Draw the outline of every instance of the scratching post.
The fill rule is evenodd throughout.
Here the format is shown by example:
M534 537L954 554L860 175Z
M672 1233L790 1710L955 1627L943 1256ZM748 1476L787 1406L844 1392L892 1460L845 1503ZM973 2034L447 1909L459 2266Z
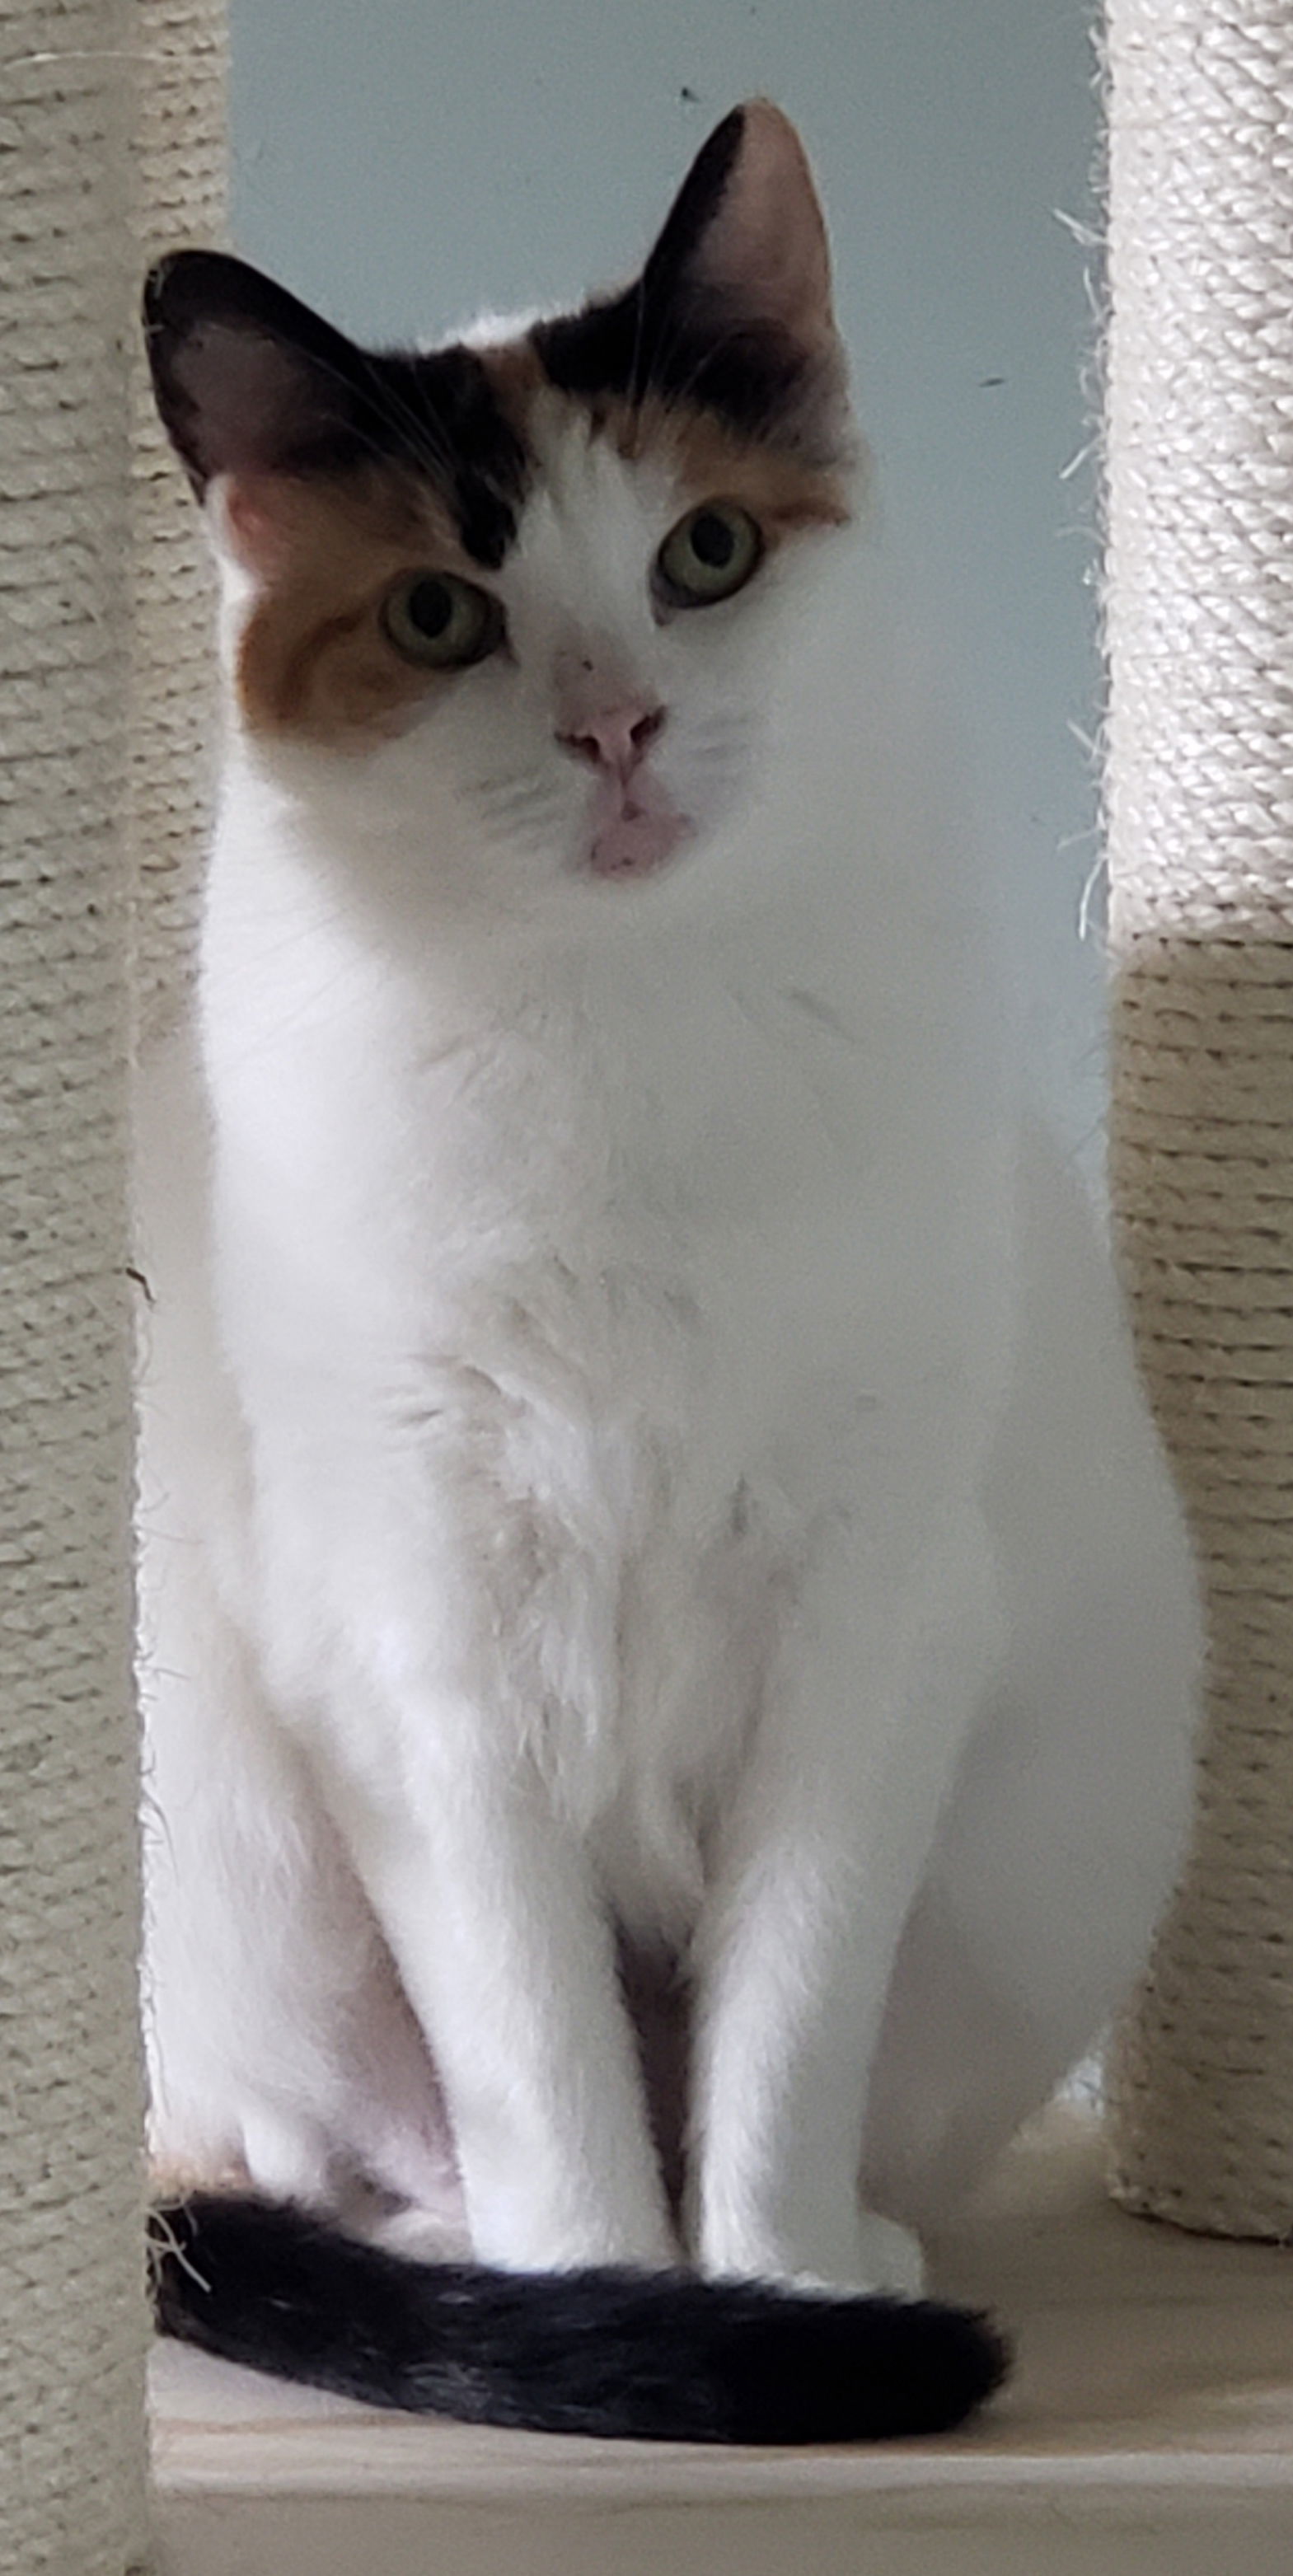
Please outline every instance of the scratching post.
M139 447L132 476L129 428L140 275L146 251L220 229L223 161L223 11L207 0L0 0L0 507L0 696L0 1214L4 1291L0 1320L0 2576L142 2576L148 2561L145 2490L143 2181L137 1996L139 1764L131 1666L131 1312L126 1095L132 1025L155 1026L183 968L193 910L193 862L211 754L197 676L205 668L207 612L194 536L138 400Z
M155 412L141 333L132 336L133 490L130 565L133 588L130 808L134 897L134 990L138 1029L145 1038L164 1029L194 961L199 865L213 782L216 750L213 583L201 522ZM135 135L136 298L144 269L162 252L185 244L212 245L223 240L227 217L226 103L228 36L225 0L136 0L133 27L148 51L141 67Z
M144 2316L137 2025L137 1761L131 1678L129 1306L125 1118L127 972L123 836L129 478L124 354L134 300L126 197L130 10L122 0L4 0L0 182L2 725L0 748L3 1005L0 1011L0 1189L4 1290L0 1319L0 2498L0 2568L6 2576L122 2576L144 2563Z
M1109 2073L1115 2192L1127 2205L1205 2231L1272 2238L1293 2232L1293 14L1286 0L1108 0L1111 145L1107 481L1108 811L1113 981L1112 1184L1116 1225L1146 1376L1201 1548L1210 1624L1210 1661L1194 1847L1143 1987L1116 2039Z

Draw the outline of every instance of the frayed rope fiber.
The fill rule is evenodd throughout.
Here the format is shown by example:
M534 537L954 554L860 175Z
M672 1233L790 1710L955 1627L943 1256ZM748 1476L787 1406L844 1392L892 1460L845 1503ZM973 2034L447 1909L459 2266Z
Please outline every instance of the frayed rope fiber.
M1109 0L1110 270L1106 470L1107 800L1113 979L1111 1173L1116 1229L1146 1376L1200 1545L1211 1625L1194 1847L1142 1989L1117 2034L1109 2069L1114 2192L1126 2205L1203 2231L1268 2238L1293 2234L1293 14L1285 0Z

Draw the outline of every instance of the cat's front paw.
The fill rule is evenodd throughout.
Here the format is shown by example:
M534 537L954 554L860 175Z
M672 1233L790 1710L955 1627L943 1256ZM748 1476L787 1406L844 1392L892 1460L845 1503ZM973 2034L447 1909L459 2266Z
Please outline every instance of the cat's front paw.
M849 2259L825 2272L811 2269L798 2270L786 2275L786 2286L827 2296L881 2295L917 2299L924 2295L925 2269L922 2248L913 2232L868 2210L858 2214L853 2247Z
M789 2240L780 2233L774 2241L743 2239L739 2245L705 2245L699 2267L712 2278L760 2278L793 2290L833 2297L880 2295L917 2299L924 2295L925 2267L920 2241L910 2230L868 2209L850 2212L830 2234L818 2227Z

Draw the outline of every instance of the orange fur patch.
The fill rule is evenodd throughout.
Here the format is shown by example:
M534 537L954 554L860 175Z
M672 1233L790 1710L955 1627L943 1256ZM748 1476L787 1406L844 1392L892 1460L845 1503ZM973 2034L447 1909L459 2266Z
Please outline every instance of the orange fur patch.
M748 508L772 543L806 529L846 525L854 514L849 475L842 469L810 468L784 449L743 438L712 412L649 398L634 407L617 398L606 398L591 407L594 433L609 437L626 462L657 452L670 464L692 503L726 499Z
M398 730L414 708L453 681L455 673L413 665L396 650L381 625L382 602L399 577L421 570L454 573L480 586L480 567L463 551L449 511L427 483L398 469L374 467L362 476L279 485L275 505L276 558L269 586L253 611L241 640L235 682L248 729L262 733L292 732L343 747Z

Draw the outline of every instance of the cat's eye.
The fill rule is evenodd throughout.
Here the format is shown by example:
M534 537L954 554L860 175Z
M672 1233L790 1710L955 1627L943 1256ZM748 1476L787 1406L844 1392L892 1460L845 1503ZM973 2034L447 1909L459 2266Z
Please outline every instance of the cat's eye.
M656 586L665 603L689 609L714 604L731 596L748 582L760 563L764 549L762 532L752 515L735 503L712 501L688 513L668 535L657 554L655 572Z
M498 602L490 594L456 575L425 571L406 576L386 595L381 612L382 625L390 641L405 659L425 667L445 669L462 668L483 659L497 648L504 636L504 615Z

